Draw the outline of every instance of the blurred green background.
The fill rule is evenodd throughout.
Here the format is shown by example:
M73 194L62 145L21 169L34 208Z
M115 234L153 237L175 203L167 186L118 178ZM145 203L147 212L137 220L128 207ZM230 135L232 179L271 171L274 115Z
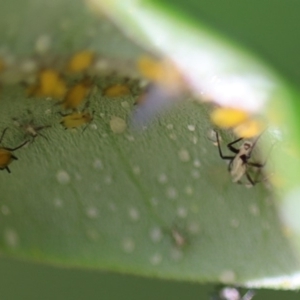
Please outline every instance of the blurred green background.
M183 283L139 278L131 276L111 274L97 271L70 269L63 269L11 260L7 258L0 257L0 299L8 300L13 299L65 299L157 299L208 299L213 288L212 284L206 286L193 283ZM296 0L283 1L279 0L254 0L250 1L230 0L205 0L173 1L164 1L194 18L200 18L209 25L233 38L258 54L297 84L300 84L300 52L299 23L300 1ZM295 292L272 291L262 290L257 293L255 300L264 299L298 299L300 295Z
M153 299L158 300L168 299L177 300L199 300L201 299L210 300L210 295L214 290L214 286L210 285L201 285L194 283L184 283L141 278L130 276L113 274L94 271L56 268L48 266L44 266L16 261L0 259L0 299L7 300L21 299L26 300L28 299L33 300L39 299L44 300L61 299L68 300L87 299L92 300L96 299L107 300L121 299L140 300L140 299L147 300ZM284 299L294 300L300 298L300 294L295 292L259 290L253 300L260 300L273 299L271 300Z

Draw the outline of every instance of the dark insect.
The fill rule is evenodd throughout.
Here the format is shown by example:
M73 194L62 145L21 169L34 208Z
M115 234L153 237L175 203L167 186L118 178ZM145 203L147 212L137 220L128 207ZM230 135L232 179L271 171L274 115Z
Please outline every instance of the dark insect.
M0 148L0 170L2 170L6 169L9 174L10 172L10 170L8 166L13 160L17 160L18 158L15 156L14 156L12 152L24 146L29 142L27 141L24 142L15 148L1 147ZM2 133L0 140L0 144L1 144L4 136L8 128L5 128Z
M220 157L225 160L229 160L228 171L232 177L232 181L236 183L241 183L241 178L245 175L252 186L253 186L262 180L258 180L257 175L255 179L251 177L248 171L249 166L254 167L260 170L264 167L266 162L264 163L250 162L252 152L257 142L261 135L258 136L254 142L246 141L245 140L238 150L233 145L244 139L240 138L232 142L227 145L228 149L236 155L230 156L223 155L220 144L219 135L215 130L216 135L218 148ZM260 171L256 174L259 175Z

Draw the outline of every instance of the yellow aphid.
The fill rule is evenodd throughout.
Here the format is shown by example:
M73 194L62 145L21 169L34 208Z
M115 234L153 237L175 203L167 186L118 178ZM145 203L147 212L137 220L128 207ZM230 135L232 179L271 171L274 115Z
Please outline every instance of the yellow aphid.
M81 81L70 88L67 93L62 103L64 109L76 109L86 98L89 94L91 90L93 83L90 78L86 78Z
M252 119L244 122L237 126L233 129L234 133L239 137L247 138L251 138L257 136L262 132L265 127L263 123L264 122L262 122L258 120Z
M60 99L63 98L67 90L67 87L65 82L62 78L58 72L52 69L46 69L41 71L38 77L38 82L36 85L30 86L27 90L27 92L28 96L45 97L51 97Z
M120 97L128 95L131 93L130 87L126 84L119 83L108 86L104 89L103 94L104 96L111 97Z
M90 67L93 62L95 57L95 53L89 50L83 50L73 55L69 62L68 63L67 67L67 71L73 73L79 73L84 71L88 68Z
M15 156L14 156L12 152L22 147L28 143L28 141L25 141L20 145L14 148L2 147L0 147L0 170L2 170L6 169L9 174L10 172L10 170L8 166L13 160L17 160L18 158ZM5 128L0 139L0 143L1 143L6 132L8 128Z
M246 121L249 117L249 116L248 112L242 110L231 108L216 108L211 114L211 119L214 124L220 127L227 128L233 127L238 125Z
M74 112L70 114L63 116L63 117L60 123L66 128L64 129L68 129L80 127L80 126L89 124L93 119L93 114L89 113L91 112L83 111L85 112Z
M158 60L154 59L149 56L141 56L138 60L137 65L138 63L138 70L140 71L141 75L148 79L152 81L160 84L169 86L171 85L175 86L182 82L181 76L179 72L172 62L166 59L162 60Z

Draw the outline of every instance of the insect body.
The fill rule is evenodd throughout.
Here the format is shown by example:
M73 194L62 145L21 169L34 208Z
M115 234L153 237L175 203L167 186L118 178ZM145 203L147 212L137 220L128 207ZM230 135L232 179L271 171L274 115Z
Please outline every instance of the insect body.
M33 141L38 135L39 135L46 139L47 139L40 131L46 128L50 128L52 126L48 125L41 125L39 126L34 124L34 122L32 118L29 122L20 123L18 119L17 118L13 118L13 120L16 126L20 128L24 131L25 135L31 136ZM29 114L32 114L30 113L32 112L28 111Z
M66 95L62 103L62 105L65 110L70 109L74 110L78 108L78 107L86 98L90 93L93 83L90 78L85 78L70 88L66 94Z
M27 140L20 145L14 148L2 147L0 147L0 170L4 170L5 168L10 174L10 170L8 166L13 160L17 160L18 158L15 156L14 156L12 152L24 146L29 142ZM8 128L5 128L2 134L0 139L0 143L1 143L6 132Z
M62 115L63 117L60 123L67 129L75 128L86 124L87 126L93 119L93 113L91 113L87 111L82 111L84 112L74 112L70 114L64 115Z
M251 155L256 143L260 136L253 142L245 141L239 149L235 148L233 145L244 139L240 138L232 142L227 145L228 149L236 154L233 156L224 156L221 149L220 145L219 136L217 132L216 133L217 143L220 157L225 160L229 160L230 162L228 168L233 182L241 183L241 178L245 175L252 186L259 182L257 179L253 179L250 175L248 171L248 166L255 167L259 169L263 168L265 164L258 163L254 162L250 162Z

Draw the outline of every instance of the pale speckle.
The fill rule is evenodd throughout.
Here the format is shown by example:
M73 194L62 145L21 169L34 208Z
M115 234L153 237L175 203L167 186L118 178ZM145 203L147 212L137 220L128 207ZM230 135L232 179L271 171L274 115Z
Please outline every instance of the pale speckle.
M116 211L116 207L115 203L111 202L108 204L109 209L114 212Z
M105 114L104 113L100 113L99 116L104 119L105 118Z
M171 140L176 140L177 138L177 136L173 133L169 135L169 136Z
M99 72L107 70L109 67L109 62L106 60L102 58L98 59L97 59L94 65L94 69Z
M36 40L35 46L35 50L38 54L42 55L46 53L50 48L51 44L51 39L49 35L43 34Z
M75 178L77 181L81 181L82 180L82 176L78 173L75 174Z
M128 141L132 141L131 142L135 140L133 136L129 135L126 136L126 137Z
M173 187L168 187L166 191L166 195L168 198L173 199L177 198L178 194L177 190Z
M231 219L230 222L230 226L234 228L238 228L240 224L239 220L235 219Z
M199 168L201 165L200 161L197 159L195 159L193 163L194 167Z
M59 183L62 184L68 184L70 181L70 176L66 171L62 170L61 170L57 172L56 177Z
M129 207L128 214L129 216L132 221L138 221L140 218L140 212L136 209L138 208L132 207L130 209Z
M208 139L212 141L215 146L219 145L217 144L217 140L216 133L214 130L210 129L207 133L207 135ZM222 139L220 135L219 138L219 139L221 143Z
M59 198L55 198L54 201L54 206L57 208L61 208L63 205L63 203L61 199Z
M186 218L188 213L186 208L182 206L180 207L178 207L177 210L177 216L181 218Z
M133 166L132 171L133 169L133 173L136 175L139 175L141 172L141 170L139 166Z
M113 133L119 134L123 133L126 129L127 125L124 119L121 118L116 116L113 116L110 121L110 127Z
M159 175L158 178L158 182L162 184L166 183L168 180L167 175L163 173Z
M181 149L178 153L179 159L183 162L188 162L190 160L190 156L188 151L185 149Z
M45 112L46 115L51 115L52 114L52 110L50 109L46 109Z
M89 206L86 210L86 214L89 218L93 219L97 218L99 213L97 208L92 206L90 208Z
M161 241L163 237L163 235L161 229L159 227L155 227L150 230L150 237L153 243L157 243Z
M38 68L37 62L35 60L31 59L27 59L23 61L22 61L20 65L20 67L21 71L27 73L31 73L35 72Z
M19 237L17 233L14 229L8 228L4 230L4 240L7 246L11 248L15 248L19 246Z
M101 186L97 183L96 182L93 186L95 191L99 192L100 190L101 192Z
M192 234L198 234L200 231L200 227L199 223L195 222L190 222L187 227L188 232L190 232Z
M173 124L167 124L166 127L167 129L171 130L175 129L174 128Z
M157 206L159 201L158 200L158 199L154 197L150 199L151 203L153 206Z
M200 174L198 170L192 170L191 172L191 176L196 179L200 177Z
M128 253L132 253L135 249L135 243L133 239L129 237L125 238L124 238L122 242L122 248L124 251L124 252Z
M101 137L103 138L107 138L108 136L108 134L106 133L101 133Z
M123 101L122 103L121 101L121 106L124 108L128 109L130 107L128 102L127 101Z
M198 142L198 137L197 136L193 136L191 140L191 141L195 146Z
M260 211L257 205L256 204L252 204L250 205L249 206L249 210L250 214L252 214L254 216L258 216L260 215Z
M188 195L193 195L194 191L192 187L190 186L186 186L185 189L185 193Z
M92 123L88 126L93 130L97 130L98 128L96 124L94 123Z
M112 177L110 176L106 176L104 180L105 184L109 185L112 184Z
M93 167L94 169L103 170L103 164L101 160L99 159L95 159L93 163Z
M176 261L180 261L182 259L183 255L182 251L178 248L172 248L171 251L170 255L172 260Z
M150 263L155 266L159 265L162 261L162 255L158 253L155 253L150 259Z
M9 215L11 212L8 206L4 205L1 206L1 211L3 215Z
M188 125L187 127L189 131L193 131L191 132L195 131L195 127L196 129L195 125Z
M92 229L88 229L86 233L87 237L92 240L95 241L97 241L99 238L99 234L96 230Z
M232 270L225 270L220 274L219 279L220 281L225 284L229 284L234 282L236 278L236 275L234 271Z

